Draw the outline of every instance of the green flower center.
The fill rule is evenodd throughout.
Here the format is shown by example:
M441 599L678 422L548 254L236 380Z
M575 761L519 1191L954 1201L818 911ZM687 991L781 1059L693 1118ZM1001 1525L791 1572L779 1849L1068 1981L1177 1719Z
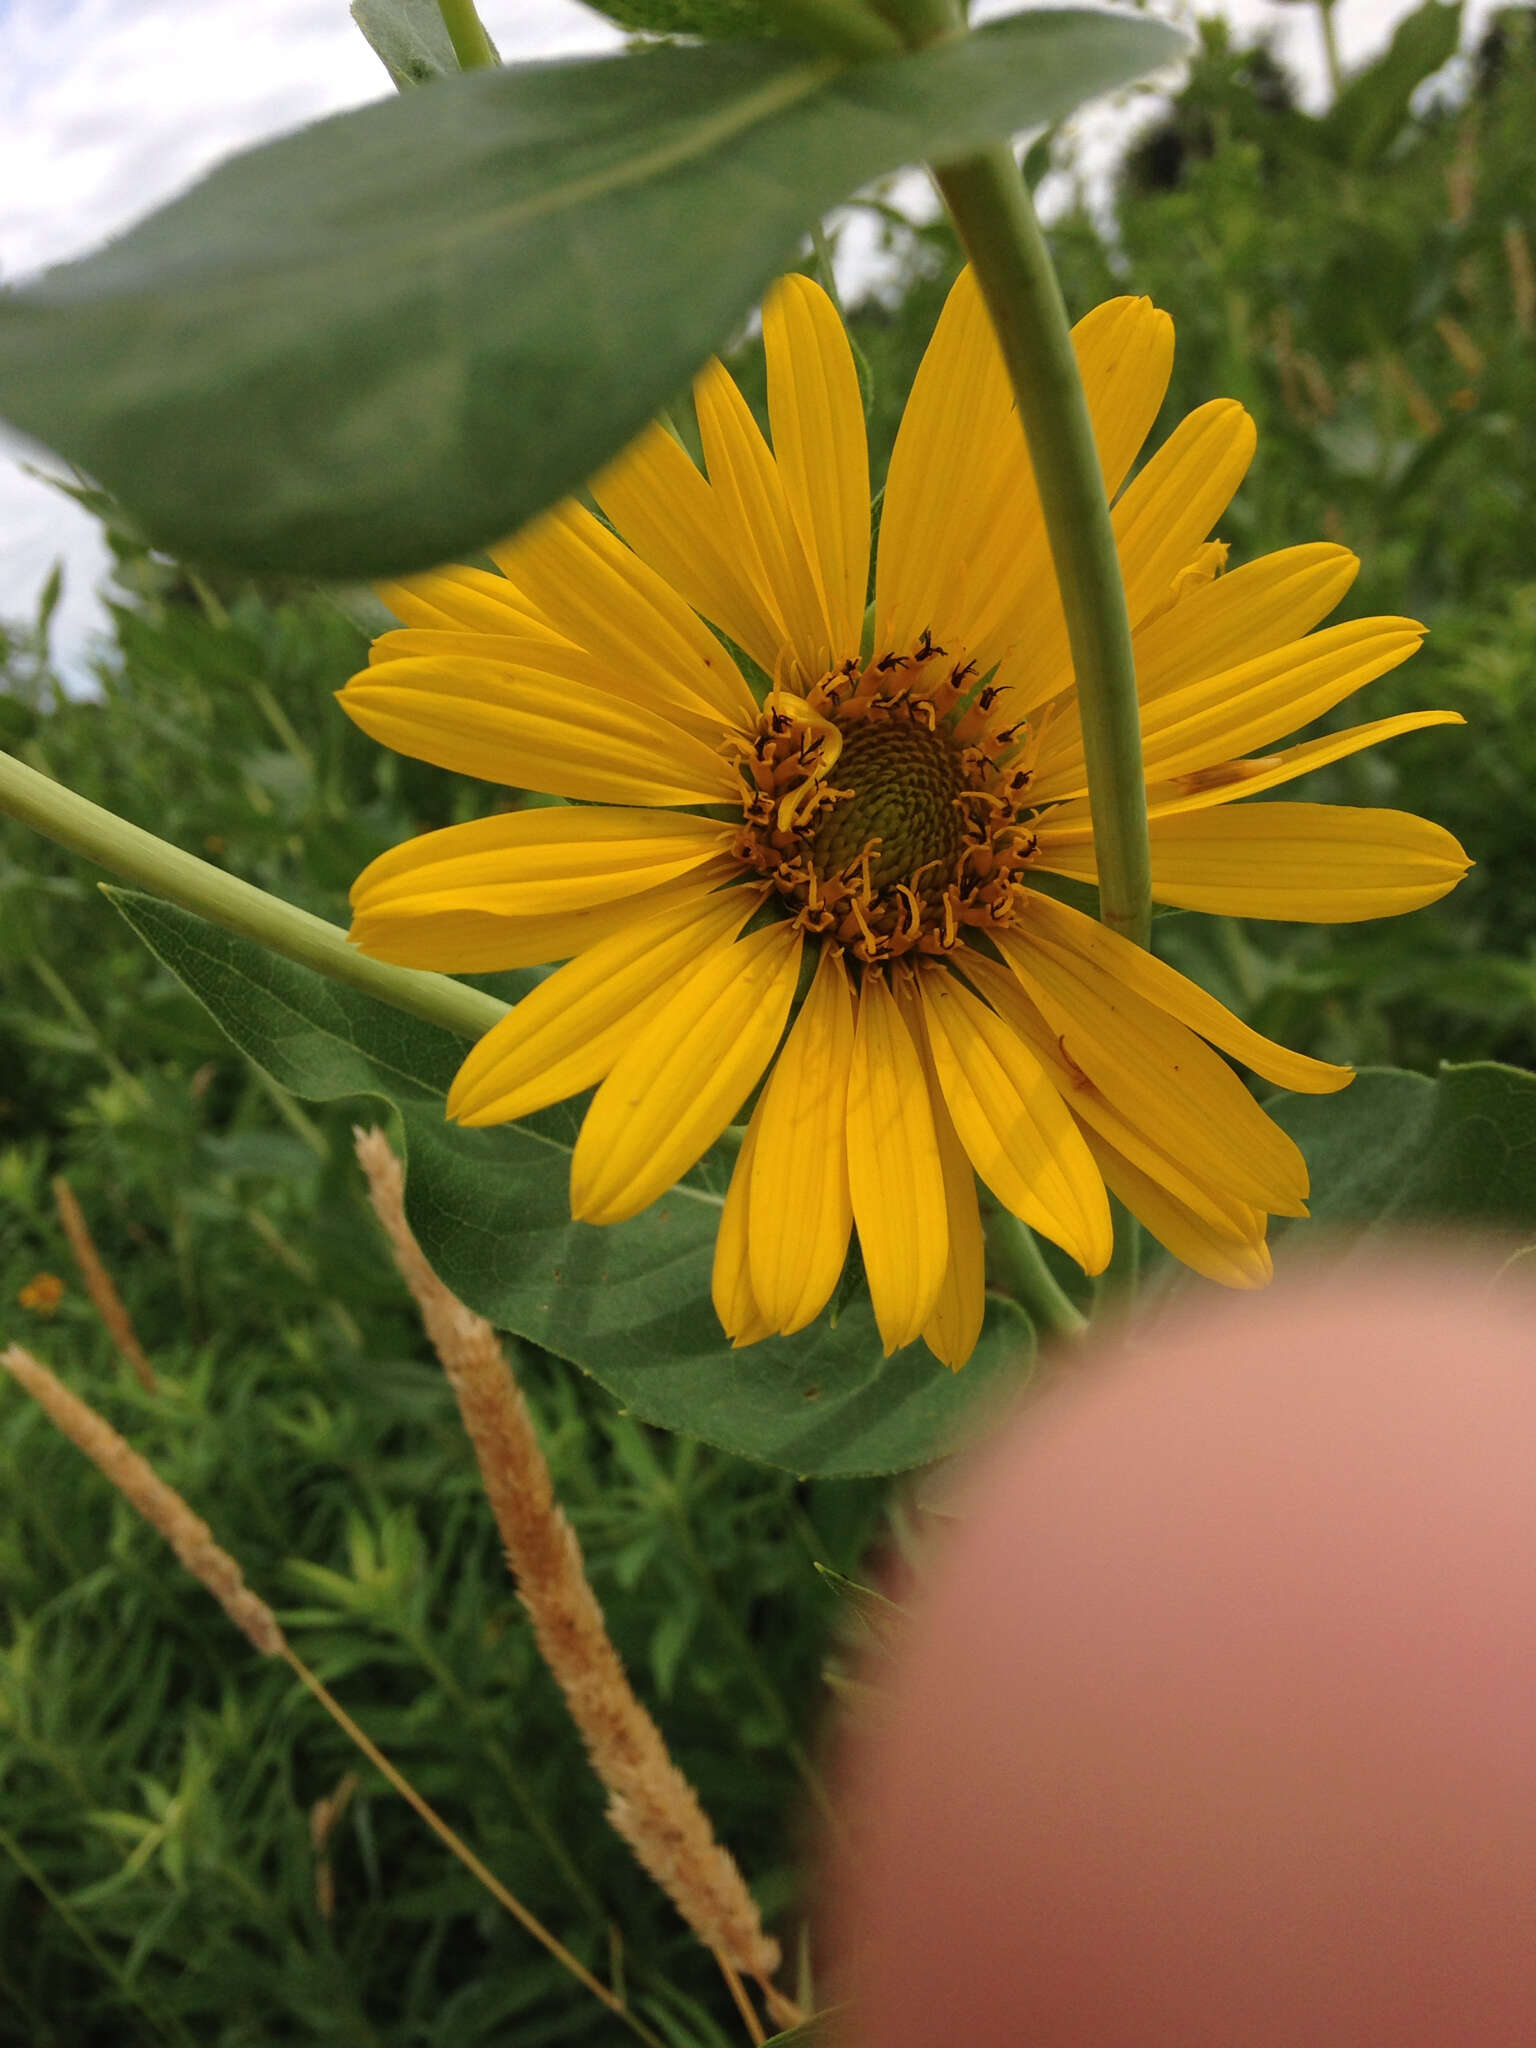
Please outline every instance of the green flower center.
M843 749L828 779L829 787L841 793L820 816L810 840L810 856L817 871L828 878L847 872L870 848L869 886L876 891L916 880L920 890L941 890L964 843L965 821L956 799L964 785L948 737L902 717L863 720L843 728Z

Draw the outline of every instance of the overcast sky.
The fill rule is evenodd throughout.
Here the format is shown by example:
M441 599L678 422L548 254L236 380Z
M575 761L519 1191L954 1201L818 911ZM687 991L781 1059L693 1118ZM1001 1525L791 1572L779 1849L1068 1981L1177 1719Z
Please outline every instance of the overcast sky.
M186 185L230 151L391 91L386 75L351 23L343 0L0 0L0 281L11 282L91 248ZM0 617L29 618L53 561L66 563L65 597L54 628L56 657L73 674L103 616L94 590L107 558L93 523L60 495L30 478L0 440ZM481 13L504 58L598 51L618 45L618 32L574 0L482 0ZM1248 0L1152 0L1157 11L1179 19L1192 11L1225 13L1244 33L1266 28L1314 101L1322 94L1322 69L1313 8ZM1336 19L1346 66L1378 48L1415 0L1338 0ZM1008 11L1005 5L984 4L978 15ZM1493 0L1472 0L1479 20Z

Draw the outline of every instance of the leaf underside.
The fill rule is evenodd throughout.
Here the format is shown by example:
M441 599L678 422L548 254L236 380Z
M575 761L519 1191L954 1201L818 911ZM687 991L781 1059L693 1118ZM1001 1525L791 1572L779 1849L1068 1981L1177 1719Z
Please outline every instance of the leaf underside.
M418 570L501 537L590 476L669 401L747 313L825 209L879 174L1042 122L1180 52L1184 39L1160 22L1100 13L1038 10L916 54L845 67L782 42L662 46L610 57L534 64L448 77L237 156L104 250L0 297L0 405L8 419L113 490L156 545L191 561L348 579Z

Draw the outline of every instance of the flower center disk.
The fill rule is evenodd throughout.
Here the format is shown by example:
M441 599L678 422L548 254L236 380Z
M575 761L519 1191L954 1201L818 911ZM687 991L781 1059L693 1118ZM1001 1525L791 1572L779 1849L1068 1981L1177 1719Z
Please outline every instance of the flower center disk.
M869 854L868 879L873 892L901 883L935 894L958 856L964 839L964 821L958 801L963 783L949 738L904 718L890 718L859 723L844 733L843 749L828 778L840 793L822 813L809 840L810 859L825 882L834 879Z
M888 655L862 669L853 661L823 678L806 696L778 690L767 698L752 742L734 742L743 776L743 827L734 846L738 859L773 884L802 928L846 948L866 965L880 965L910 952L946 953L959 942L962 927L1010 924L1036 839L1022 801L1029 782L1027 733L994 730L987 718L994 692L975 690L973 664L948 664L926 635L912 655Z

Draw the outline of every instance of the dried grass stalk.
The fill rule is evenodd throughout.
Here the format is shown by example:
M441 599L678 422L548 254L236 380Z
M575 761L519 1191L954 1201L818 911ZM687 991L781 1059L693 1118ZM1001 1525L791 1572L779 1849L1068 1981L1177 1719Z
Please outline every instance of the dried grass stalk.
M140 1344L130 1316L98 1252L78 1202L67 1180L61 1175L53 1178L51 1185L59 1218L90 1297L113 1341L146 1391L157 1392L156 1376Z
M608 1819L704 1944L736 1971L766 1984L780 1965L778 1945L764 1933L755 1903L732 1856L718 1841L692 1787L670 1759L663 1738L629 1683L587 1579L579 1543L554 1498L551 1475L527 1408L494 1330L449 1291L430 1268L404 1217L402 1169L381 1131L353 1133L373 1205L458 1402L502 1541L541 1653L559 1684L609 1799Z
M248 1588L234 1559L217 1544L210 1529L113 1427L74 1394L45 1365L21 1347L13 1345L0 1354L0 1363L38 1402L58 1428L101 1470L110 1482L169 1543L183 1566L205 1586L257 1650L266 1655L289 1655L288 1645L272 1611Z
M213 1594L233 1622L262 1654L280 1656L346 1735L475 1877L546 1949L651 2048L665 2048L658 2035L630 2012L620 1997L594 1977L494 1875L372 1741L290 1646L270 1609L246 1585L236 1561L215 1542L209 1528L104 1419L68 1390L48 1368L20 1346L0 1351L0 1364L38 1401L56 1425L170 1544L181 1563ZM312 1818L313 1838L323 1844L324 1835Z

